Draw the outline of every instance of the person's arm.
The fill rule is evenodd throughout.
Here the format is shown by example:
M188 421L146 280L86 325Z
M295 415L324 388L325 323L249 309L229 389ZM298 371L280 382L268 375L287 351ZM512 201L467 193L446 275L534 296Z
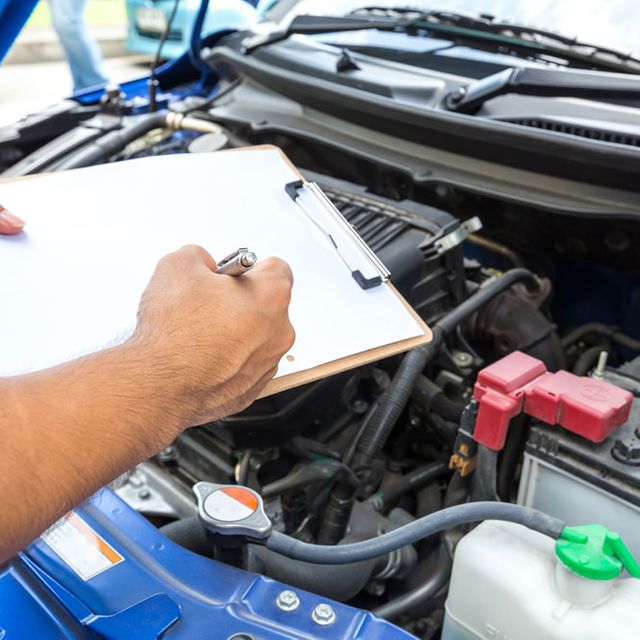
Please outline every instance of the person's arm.
M162 258L140 302L137 327L131 338L121 345L37 373L0 379L0 499L4 515L0 520L0 562L9 558L72 507L128 469L167 446L184 428L235 413L248 405L275 373L279 359L293 345L294 334L287 315L292 279L287 264L274 258L259 262L252 271L239 278L214 274L215 262L202 248L191 246Z

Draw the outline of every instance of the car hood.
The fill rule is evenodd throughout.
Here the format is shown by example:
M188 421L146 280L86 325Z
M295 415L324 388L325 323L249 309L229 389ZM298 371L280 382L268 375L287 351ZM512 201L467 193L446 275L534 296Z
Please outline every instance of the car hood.
M2 61L8 51L27 20L31 14L38 0L0 0L0 61Z

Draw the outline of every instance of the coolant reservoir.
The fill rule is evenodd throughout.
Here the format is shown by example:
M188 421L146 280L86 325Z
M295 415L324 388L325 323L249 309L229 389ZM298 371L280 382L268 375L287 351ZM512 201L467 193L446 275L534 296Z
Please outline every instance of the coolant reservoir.
M640 569L616 534L598 526L567 528L558 543L550 538L519 525L505 522L484 522L463 538L456 549L449 595L447 600L443 640L491 639L508 640L638 640L640 636L640 580L621 573L625 567L636 576Z

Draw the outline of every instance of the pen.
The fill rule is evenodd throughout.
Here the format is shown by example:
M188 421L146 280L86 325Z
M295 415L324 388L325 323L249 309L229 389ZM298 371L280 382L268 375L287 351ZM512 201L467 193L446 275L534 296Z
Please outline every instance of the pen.
M257 255L247 248L240 248L218 262L216 273L234 276L240 276L252 269L257 261Z

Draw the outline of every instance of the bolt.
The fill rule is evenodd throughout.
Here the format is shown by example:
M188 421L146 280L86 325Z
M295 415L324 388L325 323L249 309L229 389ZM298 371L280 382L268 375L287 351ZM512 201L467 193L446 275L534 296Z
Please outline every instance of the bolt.
M333 609L329 604L325 603L321 603L315 607L312 613L312 618L314 622L320 625L325 626L331 625L336 619L336 615Z
M366 400L358 398L353 401L351 406L351 410L358 415L364 415L369 407L369 403Z
M284 611L292 611L298 608L300 604L300 600L295 592L290 590L285 590L280 593L277 598L276 603L277 607Z
M456 351L454 355L454 360L459 367L464 368L471 366L473 363L473 356L466 352L460 351Z
M138 493L138 497L143 500L149 499L151 497L151 493L149 489L143 488Z
M592 374L592 378L602 380L604 377L605 370L608 358L608 352L604 350L600 352L596 368L595 369Z

